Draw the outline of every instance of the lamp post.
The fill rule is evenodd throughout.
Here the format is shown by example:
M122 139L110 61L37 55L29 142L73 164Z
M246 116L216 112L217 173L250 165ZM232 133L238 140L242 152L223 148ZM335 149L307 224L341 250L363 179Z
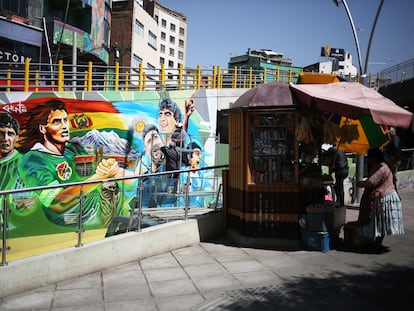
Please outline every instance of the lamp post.
M333 0L333 1L337 7L341 3L342 3L346 11L348 18L350 22L356 46L357 53L359 66L359 74L365 76L368 64L369 54L373 36L378 18L383 4L384 0L381 0L378 8L376 14L372 27L368 44L365 61L364 68L362 67L361 56L358 38L356 30L351 13L348 7L346 0ZM358 154L356 157L356 178L353 185L354 189L354 203L359 204L362 194L362 189L356 186L356 182L363 179L364 175L364 155Z
M358 60L359 68L359 73L363 75L362 68L361 54L360 51L359 42L356 29L354 24L353 19L348 7L346 0L333 0L336 6L339 6L340 2L343 4L348 17L349 21L350 22L353 34L356 47Z

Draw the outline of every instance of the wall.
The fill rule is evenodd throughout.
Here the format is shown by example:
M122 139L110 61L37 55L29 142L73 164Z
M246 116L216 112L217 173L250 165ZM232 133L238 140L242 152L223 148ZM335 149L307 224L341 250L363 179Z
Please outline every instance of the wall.
M160 144L167 145L172 136L176 122L185 122L186 104L193 101L195 110L189 114L186 140L183 143L181 157L193 158L195 145L201 151L198 165L207 166L218 164L226 164L228 156L221 147L216 156L216 142L217 110L226 108L245 91L241 89L215 90L195 90L160 92L45 92L36 93L24 92L0 93L0 110L8 113L16 119L20 125L20 136L16 144L16 167L8 166L5 159L0 159L0 172L7 183L2 185L2 190L23 188L92 179L101 179L163 171L166 167L164 162L153 168L152 156L146 152L143 136L145 127L152 123L160 133ZM7 235L13 246L18 248L12 239L25 238L41 235L72 233L77 229L77 216L79 212L79 188L66 187L73 190L73 194L63 196L64 191L43 191L25 192L8 197L8 206L11 210ZM92 189L84 189L85 198L83 204L84 217L81 222L86 230L105 229L116 215L129 215L130 207L136 195L137 181L130 182L105 182ZM42 135L38 129L45 124L46 120L40 121L40 116L45 110L49 113L45 103L49 101L61 101L67 111L68 127L63 150L61 154L50 155L50 151L41 149L41 153L33 151L34 146L42 146L42 141L48 134ZM155 201L151 201L152 185L157 184L154 193L166 193L173 180L163 178L149 179L143 194L143 207L172 207L182 203L171 196L155 197ZM159 104L167 99L175 108L179 120L170 117L172 128L163 130L158 115L160 108ZM192 176L192 184L207 187L213 173L207 169L202 175ZM197 206L206 206L210 197L194 197L190 204ZM114 171L103 176L101 171L106 169L103 164L113 167ZM182 162L183 169L190 167ZM114 163L108 159L115 159Z

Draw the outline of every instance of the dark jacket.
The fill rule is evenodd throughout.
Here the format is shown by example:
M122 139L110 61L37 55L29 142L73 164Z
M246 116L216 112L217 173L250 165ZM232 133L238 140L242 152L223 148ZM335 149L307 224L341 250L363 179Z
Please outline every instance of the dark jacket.
M178 152L175 147L169 147L163 146L162 145L161 150L165 156L166 160L166 170L168 171L172 171L179 170L180 168L180 155Z

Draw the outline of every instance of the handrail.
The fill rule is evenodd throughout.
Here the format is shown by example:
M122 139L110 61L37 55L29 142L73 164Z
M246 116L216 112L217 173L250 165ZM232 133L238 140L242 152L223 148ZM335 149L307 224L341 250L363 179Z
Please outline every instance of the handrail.
M7 205L7 195L16 193L31 192L42 190L64 188L74 186L81 186L79 198L80 202L80 209L78 227L76 231L78 235L78 243L74 247L79 247L83 246L82 241L82 234L84 231L82 221L82 202L84 195L82 186L92 184L138 179L139 181L137 188L138 206L138 225L141 221L142 213L142 203L140 199L142 196L142 180L152 177L156 177L178 173L182 174L187 172L187 179L190 172L193 172L207 170L224 169L228 168L228 165L216 165L214 166L209 166L191 169L183 169L163 172L142 174L139 175L127 176L97 180L74 182L56 185L39 186L16 189L0 190L0 196L2 196L3 204L3 208L0 212L0 215L3 214L3 220L1 224L2 234L1 259L0 266L7 265L7 250L9 249L7 245L7 215L10 211ZM188 220L188 204L189 188L185 186L185 192L184 194L186 199L184 209L185 215L184 220ZM131 209L131 220L135 211L135 207ZM140 231L140 225L138 227L138 231Z
M206 69L199 66L195 69L182 68L181 64L178 68L165 68L163 63L160 68L143 68L141 63L138 68L121 66L117 61L114 66L103 66L95 65L91 62L81 65L64 64L62 60L55 64L31 63L28 58L23 65L7 62L0 62L0 92L23 91L30 91L34 92L43 91L126 91L177 90L211 88L249 88L272 81L291 83L296 83L301 72L298 68L274 69L265 68L261 70L257 70L250 67L237 67L222 69L218 66ZM371 73L364 80L368 86L378 88L381 78L379 74L374 78ZM360 75L354 76L348 75L342 77L351 81L361 81ZM53 70L50 70L51 65Z

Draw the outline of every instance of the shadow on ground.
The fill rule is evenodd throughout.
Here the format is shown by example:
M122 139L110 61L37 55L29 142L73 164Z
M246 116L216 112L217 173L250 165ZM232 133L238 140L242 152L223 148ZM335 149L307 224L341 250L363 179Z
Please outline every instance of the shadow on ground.
M312 277L297 277L293 280L284 282L275 286L258 287L250 289L229 291L224 294L215 302L211 302L196 310L209 310L214 304L214 310L334 310L338 311L345 310L395 310L412 310L413 306L414 282L414 269L388 265L372 271L368 271L362 275L353 275L336 273L324 278Z

